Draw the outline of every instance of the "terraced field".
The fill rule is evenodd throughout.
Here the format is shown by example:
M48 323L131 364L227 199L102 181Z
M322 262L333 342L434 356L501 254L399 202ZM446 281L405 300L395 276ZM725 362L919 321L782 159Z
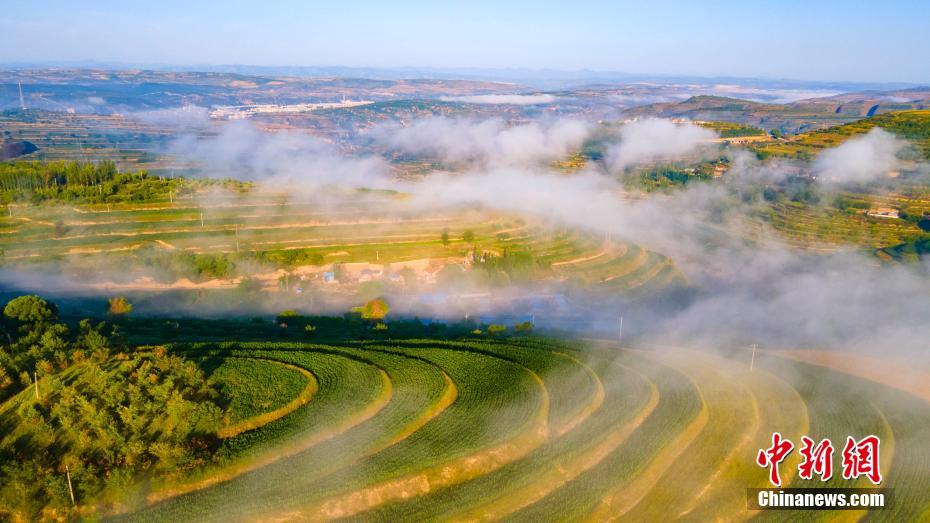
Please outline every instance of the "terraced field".
M866 133L875 127L879 127L911 141L925 157L930 153L930 110L912 110L886 113L828 128L800 134L787 141L776 141L752 145L752 149L758 152L779 156L812 158L825 149L835 147L849 139Z
M146 493L111 518L132 521L324 520L403 521L457 521L694 520L812 520L844 518L890 521L918 520L930 516L930 460L925 443L930 433L930 404L901 387L894 388L837 370L805 353L760 353L751 372L744 351L727 356L688 350L632 350L604 342L568 342L531 338L450 341L420 339L333 344L263 343L179 344L169 349L195 359L229 384L237 372L258 376L274 368L285 374L303 368L315 384L312 398L285 415L224 439L220 460L180 483L150 485ZM846 436L880 435L884 486L895 488L896 502L888 509L874 512L758 513L746 509L746 488L767 486L767 471L754 464L758 449L767 447L774 430L797 442L802 434L844 442ZM797 451L781 467L789 486L814 486L796 477ZM301 392L295 381L279 403L264 406L271 410ZM827 486L868 486L863 482L833 478Z
M849 212L827 207L816 207L795 202L784 202L773 206L764 214L759 216L767 226L778 232L791 245L804 248L825 249L834 249L844 245L854 245L871 248L878 248L900 244L921 236L922 232L915 224L896 218L868 216L865 211L857 212ZM918 213L928 204L926 200L885 197L887 198L875 198L875 207L896 208L905 202ZM895 205L885 202L900 202Z
M4 261L16 264L64 260L86 268L122 264L158 274L158 283L164 287L183 277L197 283L232 285L241 277L266 275L271 281L283 275L270 272L284 270L309 275L331 270L335 264L370 264L383 271L409 266L421 271L430 266L436 271L451 263L466 268L478 257L528 254L533 265L532 277L598 286L608 291L647 294L687 280L668 258L629 243L607 241L598 234L581 231L560 231L543 223L528 223L525 219L491 211L462 208L430 213L410 209L405 211L402 197L384 194L342 199L336 204L291 202L286 195L212 197L208 195L158 203L60 206L19 204L8 207L0 219L0 247Z

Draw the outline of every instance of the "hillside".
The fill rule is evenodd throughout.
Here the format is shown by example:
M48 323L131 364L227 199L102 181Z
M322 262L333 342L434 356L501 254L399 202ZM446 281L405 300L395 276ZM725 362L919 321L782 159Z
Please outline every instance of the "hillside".
M754 150L765 155L771 155L804 158L812 158L824 149L834 147L853 137L864 134L876 127L882 128L912 142L926 158L930 158L930 110L894 112L878 115L842 125L802 134L785 141L765 143L753 147Z
M799 132L852 121L855 117L843 114L837 114L830 108L825 106L802 104L783 105L756 102L734 98L715 96L695 96L683 101L652 104L634 108L623 112L627 118L648 116L670 118L681 118L702 121L721 121L770 129L779 129L785 132Z
M811 106L819 106L827 110L831 110L837 114L864 117L891 112L910 110L921 110L930 108L930 87L916 87L916 88L887 91L867 91L855 93L848 93L832 96L799 101L794 105Z

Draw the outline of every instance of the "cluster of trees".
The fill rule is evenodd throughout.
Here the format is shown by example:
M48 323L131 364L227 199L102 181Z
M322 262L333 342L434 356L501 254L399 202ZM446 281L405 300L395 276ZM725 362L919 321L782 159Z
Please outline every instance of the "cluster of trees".
M37 203L48 200L68 202L101 203L160 201L183 198L192 194L200 187L217 185L236 190L248 190L252 185L234 180L171 178L152 176L145 170L121 173L113 161L89 162L42 162L38 161L24 162L0 162L0 200L6 203L17 201L30 201Z
M36 203L47 200L94 203L129 201L143 201L168 198L169 191L179 195L183 190L184 180L150 179L146 171L139 171L131 173L120 173L113 161L103 161L98 163L80 162L33 162L0 163L0 197L4 202L29 201Z
M261 251L254 254L256 260L260 262L264 262L288 269L300 266L311 265L322 265L326 262L322 252L305 249L287 249L289 250Z
M180 278L187 278L193 281L204 281L214 279L228 279L241 275L250 273L251 268L265 264L269 264L289 270L305 265L322 265L326 262L322 254L302 249L235 253L197 253L164 251L153 246L136 249L131 255L139 264L157 275L163 275L165 281L174 281ZM342 281L344 269L337 264L333 270L337 272L336 279ZM122 252L118 256L126 256Z
M352 341L391 338L423 338L458 339L487 334L494 335L526 335L533 332L534 326L530 321L515 325L512 329L502 325L495 327L481 324L473 319L450 322L424 321L418 318L404 318L390 319L390 310L387 303L377 303L340 316L327 316L307 315L295 310L284 310L272 319L259 317L249 318L204 319L182 318L167 320L163 318L128 318L117 320L123 337L135 343L149 343L158 338L162 342L220 342L231 339L250 340L290 339L296 341Z
M103 161L98 163L80 162L43 162L33 161L27 162L4 163L0 164L0 189L7 191L21 190L26 191L46 190L58 187L95 186L114 181L118 175L118 169L113 161Z
M105 347L98 329L86 328L76 340L65 325L58 322L58 311L54 305L36 296L23 296L12 300L4 307L2 323L3 336L0 340L0 380L0 401L6 400L14 394L33 384L35 375L48 375L70 366L77 350L82 356Z
M546 264L536 258L532 251L512 250L505 248L501 254L487 253L478 254L476 250L472 255L473 261L473 270L483 282L493 286L505 286L513 283L534 281L541 277L541 273L545 272L548 268Z
M169 252L153 247L137 249L131 254L142 267L149 269L151 273L164 276L165 281L174 281L180 278L187 278L193 281L203 281L213 279L227 279L236 275L237 266L244 256L233 253L209 253Z
M871 207L871 203L860 199L851 198L841 195L839 195L834 198L833 205L836 209L853 212L865 210L869 209Z
M532 333L534 325L531 321L525 321L514 325L513 331L517 335L528 335ZM492 324L487 326L487 334L494 336L504 336L507 332L507 326L500 324ZM481 334L480 328L472 332L475 334Z
M469 243L473 243L475 240L475 234L473 230L467 229L462 234L461 238L463 242ZM450 232L448 228L444 228L441 233L440 238L441 243L445 246L448 246L451 241Z
M695 164L676 165L672 164L640 169L636 169L624 176L623 181L626 186L632 189L651 191L680 187L699 181L704 182L714 179L715 167L719 164L729 164L730 159L723 156L716 159Z
M76 505L114 500L139 479L139 475L168 476L179 474L209 458L218 443L215 433L222 420L221 399L196 364L164 351L129 352L111 325L82 320L74 332L58 320L56 306L36 296L23 296L10 301L3 310L4 343L0 349L0 366L3 378L0 399L11 403L0 417L0 519L11 514L26 519L38 518L43 509L65 510L72 506L71 491Z
M769 185L763 188L762 195L765 201L772 202L778 202L786 199L795 202L816 205L820 203L821 199L820 191L817 185L813 180L802 177L790 177L776 186ZM850 208L853 204L853 200L845 201L837 198L834 203L837 208L843 209Z

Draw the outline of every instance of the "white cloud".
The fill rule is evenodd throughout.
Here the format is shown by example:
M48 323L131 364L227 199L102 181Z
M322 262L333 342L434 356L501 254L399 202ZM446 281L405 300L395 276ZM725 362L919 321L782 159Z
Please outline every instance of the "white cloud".
M813 166L814 171L821 180L829 182L862 182L878 178L899 167L900 162L897 156L908 144L887 131L876 127L864 136L854 138L834 148L823 151L817 158Z
M305 188L321 185L334 184L355 187L383 187L388 181L388 167L385 161L378 157L352 158L343 156L332 146L311 135L292 131L271 133L261 131L249 122L239 121L224 125L216 136L204 138L189 136L174 143L169 152L178 156L196 161L210 176L225 177L235 177L252 180L267 180L273 183L289 183L298 188Z
M376 135L394 149L415 154L437 156L448 162L471 162L487 165L527 165L559 158L579 148L589 133L589 128L585 123L569 120L561 120L549 123L533 123L511 126L499 119L480 121L439 117L420 120L406 128L384 128Z
M208 127L212 124L209 116L209 112L207 108L194 105L186 105L181 107L161 109L131 113L129 116L145 123L162 127L186 129L196 129Z
M646 118L624 124L619 130L620 142L609 146L606 152L606 161L611 170L621 170L631 165L663 159L674 159L697 152L701 147L714 141L718 137L714 132L689 123L678 124L666 119Z

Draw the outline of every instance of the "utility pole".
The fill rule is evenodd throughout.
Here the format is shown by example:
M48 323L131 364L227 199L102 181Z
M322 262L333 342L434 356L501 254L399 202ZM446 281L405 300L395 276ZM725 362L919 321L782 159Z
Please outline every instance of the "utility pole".
M75 501L73 489L71 479L69 467L66 463L66 474L69 490L70 497L72 504L72 506L75 506Z
M26 109L22 88L21 81L19 81L18 84L19 91L20 105L21 110L25 111Z
M201 209L200 214L200 218L201 226L202 228L204 227L204 223L203 212Z
M754 360L757 346L758 345L754 344L752 346L752 350L750 368L750 372L752 372L754 367Z
M38 372L34 371L34 376L35 394L36 400L39 401L40 399L39 387L38 382L37 373Z
M238 228L238 224L236 224L235 227L235 233L236 249L237 255L239 252L239 243Z
M622 343L622 336L623 320L623 316L621 315L620 314L619 319L618 338L618 342Z

